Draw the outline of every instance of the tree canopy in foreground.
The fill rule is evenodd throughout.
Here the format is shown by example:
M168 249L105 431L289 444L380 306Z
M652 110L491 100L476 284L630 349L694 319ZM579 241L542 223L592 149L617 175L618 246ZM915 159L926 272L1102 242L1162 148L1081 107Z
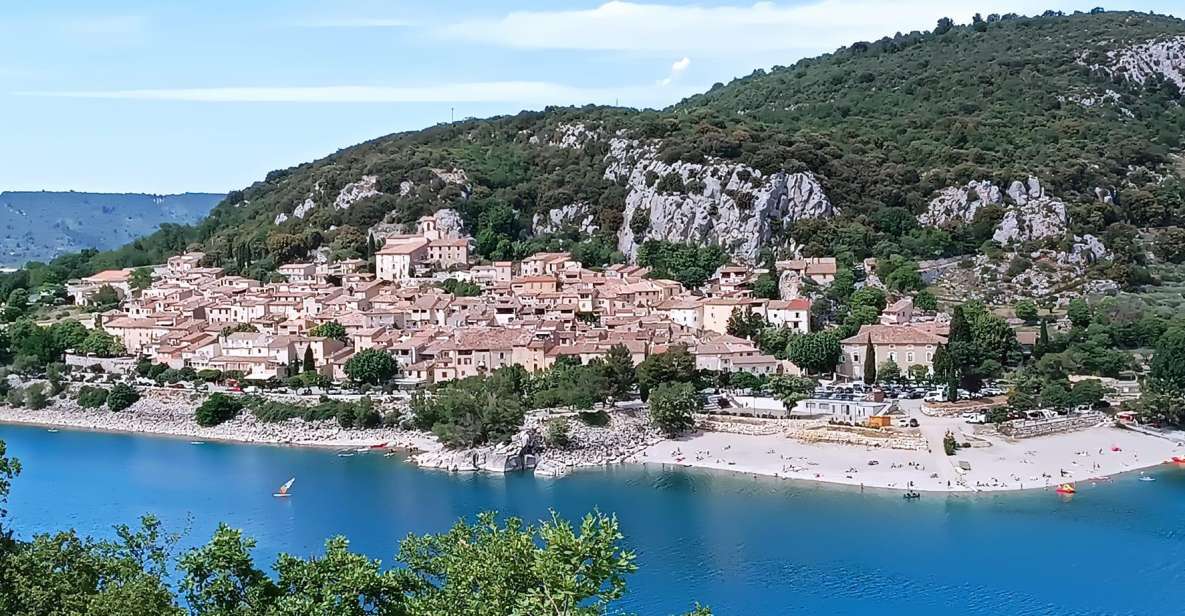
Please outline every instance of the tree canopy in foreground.
M458 521L447 533L407 537L400 544L396 567L384 567L382 562L350 551L348 540L340 536L327 539L323 555L305 558L282 554L272 565L270 574L259 567L251 554L256 541L223 524L207 544L176 554L179 536L166 534L158 520L147 515L138 527L116 526L114 539L97 540L79 537L74 530L37 535L28 541L14 539L0 507L0 613L11 616L72 615L97 616L445 616L594 616L608 613L611 603L625 595L627 576L637 570L634 554L623 547L617 518L594 511L574 525L555 514L533 526L512 517L501 522L493 512L480 513L474 522ZM20 472L20 463L5 456L5 443L0 440L0 506L5 502L12 482ZM692 614L706 616L710 612L698 606Z

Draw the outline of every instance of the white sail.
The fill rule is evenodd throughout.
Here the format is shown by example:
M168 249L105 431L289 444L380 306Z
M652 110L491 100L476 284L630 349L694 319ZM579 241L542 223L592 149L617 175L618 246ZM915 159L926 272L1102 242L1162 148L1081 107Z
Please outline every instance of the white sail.
M293 484L294 484L295 478L291 478L280 487L278 494L286 495Z

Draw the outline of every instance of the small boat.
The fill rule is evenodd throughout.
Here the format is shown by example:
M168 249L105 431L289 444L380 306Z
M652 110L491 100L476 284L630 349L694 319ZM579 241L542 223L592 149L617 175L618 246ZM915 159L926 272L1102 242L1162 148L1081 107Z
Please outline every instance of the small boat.
M278 492L273 494L274 497L290 497L289 491L293 484L294 484L295 478L291 478L286 482L279 488Z
M53 428L49 429L48 428L47 432L52 433L57 433L60 431L57 429L51 429Z
M369 448L373 450L382 449L386 449L388 446L388 442L378 443L380 444L371 445Z
M1146 476L1143 476L1139 477L1139 481L1151 482L1156 480L1154 477L1145 475Z
M1055 491L1059 494L1071 495L1076 493L1076 488L1071 484L1066 483L1060 485Z
M1185 456L1174 456L1168 461L1171 463L1181 464L1185 464Z
M916 499L920 499L921 497L920 493L913 491L909 491L903 495L903 499L910 500Z
M338 458L339 457L352 457L356 454L355 453L351 451L342 451L337 453Z
M189 444L194 445L201 445L206 444L202 441L190 441Z
M370 447L362 447L354 449L354 452L359 453L366 453L370 451Z

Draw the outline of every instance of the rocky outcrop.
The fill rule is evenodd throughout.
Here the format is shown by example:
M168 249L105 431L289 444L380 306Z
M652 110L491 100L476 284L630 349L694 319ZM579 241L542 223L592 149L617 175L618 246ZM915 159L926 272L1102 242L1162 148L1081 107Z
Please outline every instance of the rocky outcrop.
M538 235L553 234L568 230L573 230L585 236L594 234L598 229L598 225L595 224L596 218L590 211L589 204L582 202L577 202L559 208L555 208L545 213L538 213L533 217L532 226L534 234Z
M1120 77L1133 84L1144 85L1149 79L1162 78L1175 84L1180 88L1185 89L1185 35L1148 41L1121 49L1107 52L1107 61L1103 64L1090 64L1091 69L1100 70L1112 77Z
M557 126L554 133L547 144L554 147L579 149L584 147L587 143L602 139L603 135L601 131L590 130L584 123L562 123Z
M442 237L465 237L464 222L459 212L449 208L442 208L434 213L437 223L437 228ZM381 245L389 236L411 233L415 231L415 224L409 225L398 223L381 222L371 226L368 231Z
M983 208L990 206L998 206L1004 209L1004 215L994 231L993 240L1004 245L1029 241L1060 237L1065 234L1068 221L1066 204L1059 199L1047 194L1037 178L1029 177L1026 182L1014 181L1004 190L989 181L973 181L962 187L951 187L941 190L918 219L922 225L948 228L972 222Z
M364 198L381 194L377 187L378 175L364 175L360 180L348 184L344 186L335 199L333 205L335 209L347 209L356 202Z
M1037 179L1030 177L1026 185L1014 180L1007 192L1008 198L1013 207L1008 210L993 234L993 240L1004 245L1021 242L1064 236L1068 220L1065 203L1055 198L1047 196Z
M779 173L764 175L759 170L733 162L711 159L703 164L679 161L668 163L656 158L657 144L621 138L610 139L605 178L628 185L622 228L618 232L618 249L632 261L641 242L652 239L720 245L739 261L754 262L761 248L782 240L785 230L797 220L832 216L837 213L816 177L810 173Z
M458 450L442 450L423 453L413 457L412 461L421 467L445 470L452 472L482 472L505 473L533 469L537 462L537 453L543 446L542 436L534 428L527 428L512 437L509 442L500 445Z
M950 227L972 222L979 210L988 205L999 205L1002 201L1002 194L999 188L988 181L972 181L962 187L949 187L941 190L930 203L927 210L917 218L920 223L927 226Z

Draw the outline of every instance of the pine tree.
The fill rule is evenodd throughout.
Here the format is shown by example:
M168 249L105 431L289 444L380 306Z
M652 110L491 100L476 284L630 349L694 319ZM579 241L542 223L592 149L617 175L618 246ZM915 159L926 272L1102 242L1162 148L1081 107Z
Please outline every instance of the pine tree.
M865 358L863 372L864 384L870 385L876 382L877 372L875 358L875 348L871 339L871 332L868 333L868 341L865 350Z
M313 352L310 344L304 353L303 360L303 372L311 372L315 371L315 361Z

